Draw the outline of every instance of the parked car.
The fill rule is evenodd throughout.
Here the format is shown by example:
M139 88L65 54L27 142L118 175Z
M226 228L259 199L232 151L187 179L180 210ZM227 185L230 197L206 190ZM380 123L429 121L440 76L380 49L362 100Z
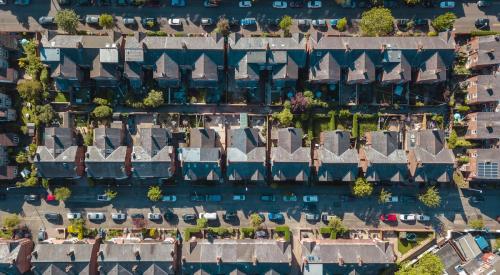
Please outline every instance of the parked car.
M205 213L199 213L199 219L204 218L208 220L217 220L217 213L215 212L209 212Z
M206 195L203 195L193 194L190 196L190 200L194 202L201 202L206 201Z
M180 18L172 18L168 19L168 24L171 26L178 26L182 25L182 22Z
M455 8L455 2L453 1L444 1L440 2L440 8L446 9L450 9Z
M298 199L296 195L292 193L293 194L285 195L283 197L283 201L286 202L296 202Z
M408 23L411 21L408 19L397 19L396 21L398 29L403 30L404 30L408 27Z
M326 21L325 19L316 19L312 20L312 23L311 23L313 27L318 28L323 28L327 26Z
M305 212L313 212L317 210L317 207L316 203L304 203L303 206L302 210Z
M241 20L240 23L241 26L244 27L255 25L256 25L256 19L254 18L245 18Z
M236 219L237 217L237 212L235 211L226 211L223 215L223 220L227 222L228 221L232 221Z
M47 239L47 235L46 231L42 226L40 229L39 227L38 236L38 240L39 242L43 241Z
M176 195L165 195L163 196L162 197L162 201L167 202L176 202L177 198Z
M122 20L123 25L129 27L133 27L137 26L137 24L136 20L132 17L123 17Z
M316 222L320 220L320 215L317 213L305 213L305 217L306 221L311 222Z
M416 215L416 220L421 222L430 221L430 216L419 214Z
M304 2L302 1L291 1L290 3L289 1L289 6L292 8L302 8L304 6Z
M67 213L67 219L71 220L76 219L80 219L81 217L81 213L71 212L69 213Z
M202 18L201 21L201 25L204 26L208 26L213 25L213 20L210 18Z
M248 8L252 7L252 1L240 1L239 3L239 7L242 8Z
M61 216L59 213L51 212L49 212L45 214L46 219L49 220L53 221L57 221L61 220L62 217Z
M170 221L174 220L175 216L175 215L171 210L167 209L164 214L164 217L166 221Z
M488 30L490 27L490 22L488 18L477 18L475 22L475 27L478 29L484 30Z
M287 8L287 2L285 1L274 1L272 5L274 9L275 8L282 9Z
M107 196L109 195L103 194L99 195L97 197L98 202L99 201L109 201L112 199L109 197Z
M424 26L428 25L428 20L426 19L420 18L417 18L413 19L414 26Z
M416 215L414 214L400 214L399 217L401 221L415 221L416 219Z
M319 199L318 195L306 195L304 196L303 197L303 202L309 203L312 202L318 202L319 200Z
M171 5L171 6L176 7L182 7L186 5L186 4L185 0L172 0Z
M486 0L479 0L481 1L477 1L477 6L480 7L487 7L491 5L491 2Z
M103 220L104 218L104 214L99 212L89 212L91 213L87 213L87 219L90 220Z
M182 217L185 223L186 222L191 222L197 219L197 216L194 214L184 214Z
M15 0L14 3L16 5L20 5L25 6L30 4L30 0Z
M244 194L234 194L232 198L234 202L235 201L245 201L246 197Z
M275 222L279 221L283 221L284 219L284 215L280 213L274 213L270 212L272 213L268 213L268 219L271 221Z
M331 220L337 218L337 216L336 215L332 215L326 212L323 212L321 215L321 219L324 223L328 223Z
M35 194L31 194L29 195L24 195L24 200L28 202L35 202L39 200L40 198L40 196Z
M275 19L269 18L268 18L263 21L263 22L265 25L272 26L279 26L279 24L281 20L280 18Z
M275 196L272 194L264 194L260 196L260 200L266 202L275 202L276 200Z
M204 7L213 8L217 7L219 6L218 2L210 1L211 0L206 0L202 3L204 3Z
M160 220L162 219L162 215L159 213L153 213L149 212L147 216L149 220L156 221Z
M218 194L211 194L207 195L207 201L212 202L218 202L222 201L222 195Z
M66 5L70 5L71 4L71 0L58 0L59 5L64 5L62 6ZM5 2L6 0L5 1L3 0L1 1L3 1Z
M317 9L322 7L322 2L317 0L313 1L310 1L308 2L307 7L313 9Z
M396 222L397 220L397 214L392 213L390 214L383 214L379 217L380 221L387 222Z
M299 19L298 22L298 26L301 27L309 27L310 25L310 20L308 19Z
M119 221L127 220L126 219L126 214L124 213L112 213L111 216L112 220Z
M131 218L134 219L143 219L145 218L143 214L141 213L135 213L131 215Z
M257 230L255 233L255 237L258 238L266 238L267 236L267 232L263 230Z
M141 25L145 28L152 28L156 26L157 24L157 20L154 18L148 17L141 19Z
M397 196L389 196L386 200L385 202L388 203L397 203L399 201L399 197Z
M38 23L41 25L51 25L55 23L55 18L51 16L43 16L38 19Z
M85 18L85 23L89 25L98 25L99 21L99 16L97 15L87 15Z
M228 18L229 23L230 27L238 26L240 25L240 21L237 19L233 17L232 18Z
M80 6L84 6L91 5L92 3L92 1L90 0L77 0L77 5Z

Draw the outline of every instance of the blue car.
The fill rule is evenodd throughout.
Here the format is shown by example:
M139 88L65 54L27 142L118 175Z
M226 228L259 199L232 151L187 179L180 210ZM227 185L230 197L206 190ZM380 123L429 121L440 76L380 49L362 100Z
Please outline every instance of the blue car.
M271 221L283 221L284 219L284 215L280 213L268 213L268 219Z
M256 19L254 18L245 18L240 21L240 25L243 27L252 25L256 25Z
M21 5L23 6L28 5L30 4L30 0L15 0L14 4L17 5Z

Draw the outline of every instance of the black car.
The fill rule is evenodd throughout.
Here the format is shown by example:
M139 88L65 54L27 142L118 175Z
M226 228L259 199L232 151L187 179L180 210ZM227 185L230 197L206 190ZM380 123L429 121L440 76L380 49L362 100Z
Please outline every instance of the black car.
M175 216L175 214L170 210L166 210L165 214L164 215L165 220L168 221L174 220Z
M62 219L62 217L59 213L49 212L50 213L46 213L45 216L47 220L56 221L58 221Z
M306 212L313 212L317 210L317 205L314 203L304 203L303 207L303 211Z
M185 222L188 222L193 221L197 219L197 216L194 214L184 214L182 217Z
M239 20L233 17L228 19L229 25L232 27L237 26L241 25L240 24Z
M423 0L422 3L423 6L427 8L432 8L434 6L433 1L434 0Z
M274 202L276 201L276 197L272 194L264 194L260 196L260 200L266 202Z
M157 21L156 18L148 17L141 19L141 25L145 28L153 28L157 25Z
M90 0L78 0L77 3L77 5L81 6L85 6L93 4L92 3L92 1Z
M420 18L417 18L413 19L414 26L424 26L428 24L428 20L426 19Z
M398 29L403 30L407 28L410 21L409 19L398 19L396 20L398 28Z
M143 214L139 213L134 213L136 214L132 214L131 217L133 219L143 219L145 218Z
M482 30L486 30L490 28L490 23L489 19L485 18L480 18L475 21L475 27Z
M268 18L264 20L264 23L269 26L279 26L279 24L281 20L282 19L274 19Z
M226 221L231 221L236 219L237 217L237 212L235 211L225 211L227 212L223 214L223 220Z
M193 194L190 196L190 200L194 202L202 202L206 201L207 197L208 196L204 195Z

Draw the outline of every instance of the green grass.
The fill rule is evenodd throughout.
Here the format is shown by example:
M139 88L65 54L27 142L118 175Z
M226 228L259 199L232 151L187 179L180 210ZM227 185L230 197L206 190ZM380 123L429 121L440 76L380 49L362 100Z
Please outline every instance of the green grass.
M412 249L420 245L423 241L432 236L432 233L424 232L414 232L416 235L416 242L409 242L404 239L398 238L398 251L403 255L405 254Z
M68 94L61 92L57 92L54 100L56 102L68 102L70 101L69 96Z

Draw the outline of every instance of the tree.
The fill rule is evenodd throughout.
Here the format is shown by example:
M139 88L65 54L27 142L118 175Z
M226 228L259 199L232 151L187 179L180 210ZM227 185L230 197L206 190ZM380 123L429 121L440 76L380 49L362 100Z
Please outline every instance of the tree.
M8 215L4 216L3 221L3 226L7 227L7 228L11 229L19 225L20 223L20 219L18 215L12 214L10 215Z
M208 224L208 220L205 218L200 218L196 220L197 227L200 228L206 228Z
M456 131L453 128L452 131L450 133L448 140L448 146L450 149L454 149L458 138Z
M378 202L381 204L386 203L392 195L392 193L388 191L386 191L384 190L386 189L382 188L379 196Z
M146 107L155 108L159 107L160 106L164 103L164 99L163 92L161 91L151 90L148 94L148 95L144 100L144 102L143 102Z
M67 9L57 11L55 17L55 21L58 27L59 28L66 32L70 34L74 34L77 32L78 22L79 17L78 16L75 12L75 11Z
M20 81L17 85L17 90L19 94L22 99L33 104L35 104L41 100L43 88L42 85L39 81L33 80L22 80L24 81Z
M221 18L217 23L217 32L226 37L227 36L230 34L230 28L229 21L225 18Z
M103 27L104 28L109 29L113 28L114 24L114 19L112 15L105 13L104 13L99 16L99 26Z
M347 26L347 19L348 18L344 17L340 19L339 19L336 26L337 30L341 32L345 31Z
M427 253L421 258L415 264L411 266L404 263L400 266L404 266L394 274L398 275L438 275L442 275L445 267L443 263L440 258L436 255L432 253Z
M441 15L435 18L431 23L432 27L438 32L442 32L447 30L451 30L457 17L454 13L448 12L446 13Z
M282 126L287 127L292 123L293 119L293 115L290 110L290 108L286 108L286 106L282 111L273 115L274 118L277 119Z
M358 178L357 178L352 188L352 192L354 196L359 197L366 197L371 195L373 191L373 187L371 183L370 183L364 178L360 177Z
M160 200L162 196L162 191L159 186L150 186L148 191L147 196L150 200L155 202Z
M343 233L347 232L347 229L340 218L335 216L335 217L329 220L328 222L328 226L331 227L332 231L339 234L343 234Z
M92 112L92 114L95 118L99 120L111 117L112 115L113 110L108 106L97 106Z
M390 34L394 29L394 18L392 15L390 10L386 8L379 8L377 7L370 10L363 12L360 24L360 27L364 35L369 36L385 36Z
M425 206L429 207L434 208L439 206L441 202L441 198L437 189L433 185L433 187L428 188L425 193L421 194L418 198Z
M289 28L292 26L293 22L291 17L287 15L284 15L280 21L279 24L280 29L284 31L285 35L288 35L289 31Z
M36 106L36 114L38 122L40 122L44 124L47 124L53 121L57 116L56 112L54 110L50 104L46 104L41 106Z
M109 105L109 101L107 99L101 98L96 97L96 98L93 99L93 102L98 105L100 106Z
M474 220L470 220L468 223L469 226L474 229L479 230L483 229L484 227L484 221L481 219L476 219Z
M304 95L303 93L299 92L297 93L296 93L294 97L291 98L291 110L295 113L301 113L305 111L309 106L310 102L309 98Z
M106 190L105 191L105 195L111 200L115 198L116 198L117 194L118 195L117 191L111 190L112 189L108 189Z
M16 162L19 164L23 164L27 162L28 162L28 154L24 151L20 151L16 156Z
M256 213L252 213L250 216L250 220L253 227L259 227L263 222L264 221L260 214Z
M43 64L40 59L37 55L37 48L38 46L36 40L30 40L25 44L23 46L24 56L19 59L18 63L21 69L25 69L26 73L34 79L38 79L38 76L41 70L45 69L44 68Z
M54 195L57 201L58 200L64 201L68 199L69 199L71 195L71 191L69 188L65 187L59 187L54 190Z

